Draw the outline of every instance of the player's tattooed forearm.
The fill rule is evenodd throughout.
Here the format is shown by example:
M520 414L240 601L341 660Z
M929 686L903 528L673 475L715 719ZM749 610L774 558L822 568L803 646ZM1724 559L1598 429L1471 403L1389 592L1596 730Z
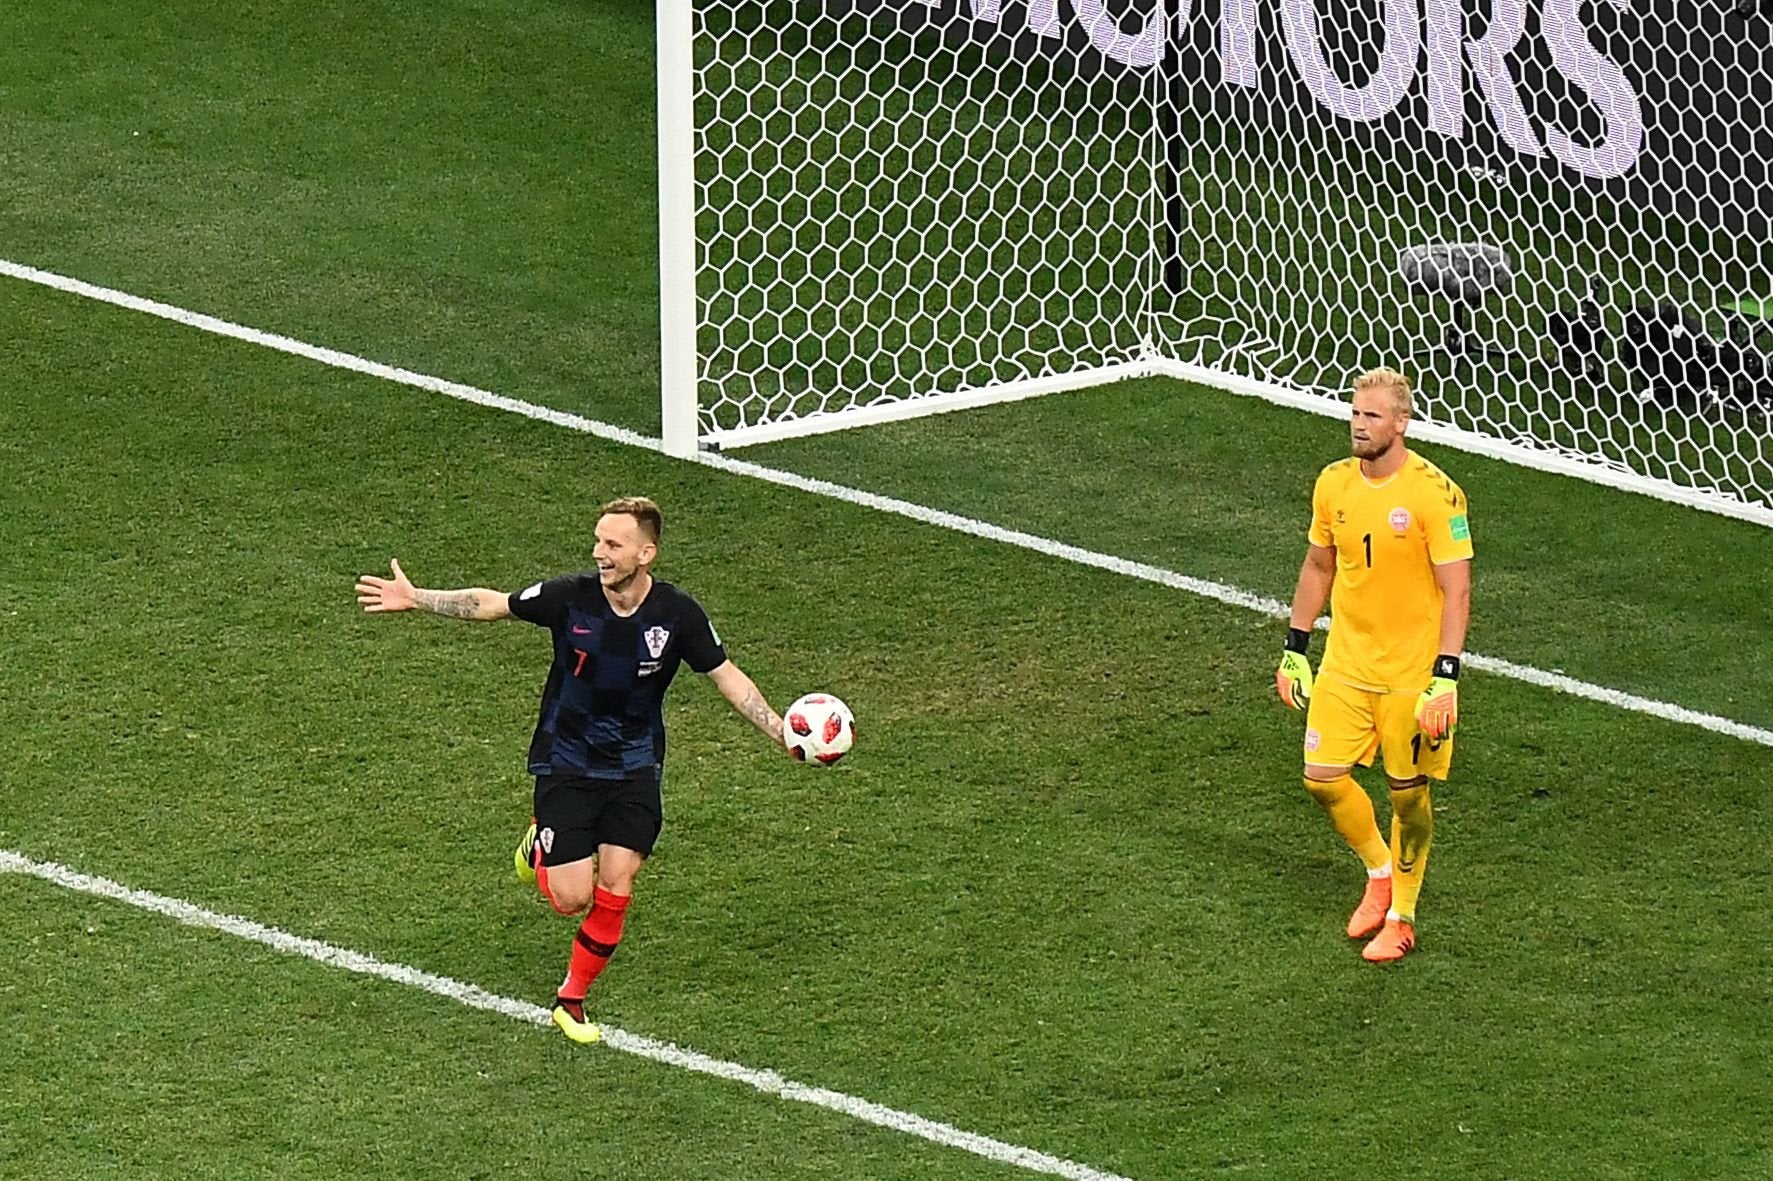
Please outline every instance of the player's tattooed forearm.
M414 599L420 607L437 614L451 618L470 619L477 618L481 608L480 597L476 592L469 590L447 592L426 590L416 590Z
M754 689L740 703L739 710L753 725L767 734L773 734L777 728L773 710L759 692Z

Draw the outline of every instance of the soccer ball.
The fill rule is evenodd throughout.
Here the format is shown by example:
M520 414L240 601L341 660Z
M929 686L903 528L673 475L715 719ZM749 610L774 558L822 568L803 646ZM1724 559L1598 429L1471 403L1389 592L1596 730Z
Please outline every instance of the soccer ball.
M852 713L842 701L829 694L814 693L803 696L792 704L783 716L783 738L788 751L797 759L830 765L838 761L853 746L855 725Z

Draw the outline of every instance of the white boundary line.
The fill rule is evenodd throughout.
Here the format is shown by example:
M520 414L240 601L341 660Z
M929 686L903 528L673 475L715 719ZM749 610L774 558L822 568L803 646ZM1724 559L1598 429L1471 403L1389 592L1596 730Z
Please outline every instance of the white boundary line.
M624 428L310 344L6 260L0 259L0 274L345 369L549 423L627 445L660 450L660 440ZM1161 585L1273 617L1286 618L1291 612L1286 604L1227 585L1090 550L910 502L780 470L715 453L699 453L691 462L903 517ZM1635 712L1773 748L1772 730L1481 654L1468 653L1463 661L1468 667Z
M213 912L184 901L125 886L109 879L87 875L53 862L39 862L13 850L0 850L0 872L33 876L57 886L138 907L190 926L212 929L332 967L384 979L539 1027L551 1027L550 1012L542 1007L492 993L474 985L290 933L240 917ZM870 1124L962 1150L996 1162L1079 1181L1125 1181L1129 1179L839 1092L798 1083L775 1073L719 1059L605 1025L603 1044L617 1051L750 1086L763 1093L832 1110Z
M659 440L627 429L505 397L484 390L392 366L252 328L6 260L0 258L0 274L185 325L200 330L313 360L322 364L426 390L484 406L515 413L627 445L658 449Z

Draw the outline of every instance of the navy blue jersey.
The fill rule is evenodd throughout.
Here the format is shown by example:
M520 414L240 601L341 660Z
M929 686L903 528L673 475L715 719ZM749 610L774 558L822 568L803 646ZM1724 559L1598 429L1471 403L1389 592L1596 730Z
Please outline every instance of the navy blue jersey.
M726 661L726 654L702 607L690 595L657 579L635 613L622 617L612 609L595 571L553 578L509 596L510 611L517 617L551 630L554 654L529 755L530 774L618 778L662 764L666 746L661 702L682 661L699 672L710 672Z

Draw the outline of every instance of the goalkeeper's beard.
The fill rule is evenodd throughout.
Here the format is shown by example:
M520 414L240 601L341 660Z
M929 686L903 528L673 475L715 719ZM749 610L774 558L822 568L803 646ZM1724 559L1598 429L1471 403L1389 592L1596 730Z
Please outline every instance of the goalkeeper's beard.
M1401 436L1394 436L1384 444L1378 444L1371 440L1351 440L1351 450L1354 457L1361 460L1370 462L1386 457L1394 448L1402 445Z

